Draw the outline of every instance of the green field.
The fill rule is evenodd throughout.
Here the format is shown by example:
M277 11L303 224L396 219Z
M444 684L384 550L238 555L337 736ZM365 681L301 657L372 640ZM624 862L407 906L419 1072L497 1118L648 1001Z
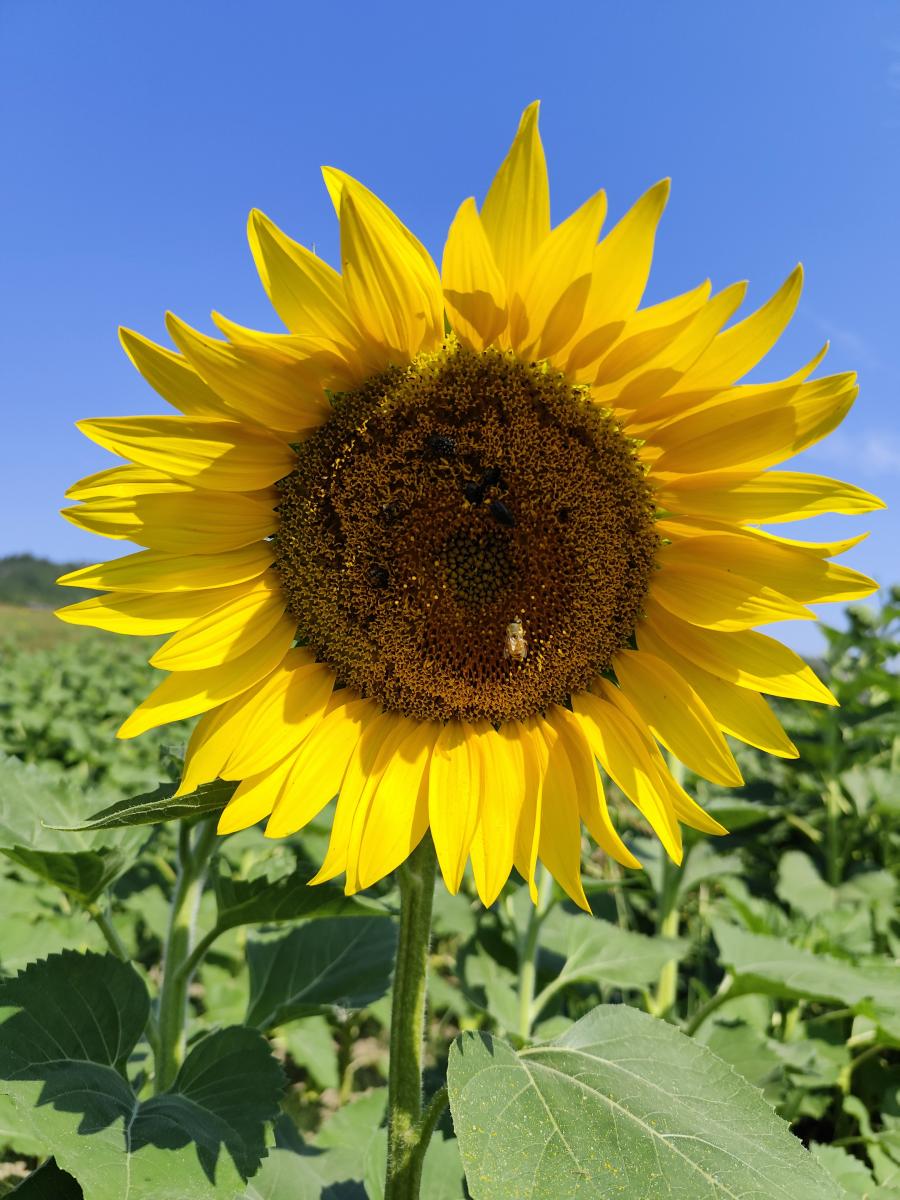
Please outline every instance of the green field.
M137 1110L149 1101L151 1029L138 1018L115 1071L98 1060L65 1066L74 1098L58 1104L39 1099L62 1076L14 1068L22 1033L0 1024L0 1062L12 1099L0 1098L1 1195L40 1163L45 1197L115 1200L116 1172L146 1171L174 1190L133 1192L137 1200L164 1194L200 1200L284 1200L310 1196L374 1200L383 1159L388 1007L394 938L390 883L368 893L388 908L366 912L334 890L303 887L325 850L329 815L302 835L273 844L256 829L225 839L206 838L228 789L199 797L196 818L69 834L53 827L79 824L99 810L164 785L155 802L164 816L189 729L175 727L121 743L114 731L160 675L146 664L155 641L114 637L63 625L47 610L3 605L0 616L0 886L4 915L0 954L0 1006L25 995L40 1019L33 1054L59 1054L40 1040L66 1038L51 997L68 996L82 963L90 969L78 986L140 1013L148 995L159 1001L160 965L188 854L212 856L199 904L197 974L189 990L188 1054L216 1053L203 1102L176 1080L166 1092L191 1153L166 1149L165 1138L129 1150L113 1124L84 1120L79 1089L125 1088ZM456 1030L476 1030L516 1045L561 1036L600 1002L665 1018L664 1031L722 1058L763 1129L778 1116L813 1153L836 1190L814 1195L900 1198L900 930L896 906L900 848L900 682L894 671L900 644L900 607L894 601L879 610L856 607L844 633L831 632L824 673L842 708L782 703L776 705L802 756L792 762L741 749L745 787L728 793L688 776L687 787L734 832L719 839L690 835L683 867L667 862L634 809L610 787L615 818L646 869L627 873L585 843L583 872L596 917L586 918L547 885L537 920L517 878L489 913L481 911L468 877L456 898L438 886L428 1031L428 1079L435 1088L446 1072L448 1040ZM453 1128L445 1112L425 1162L428 1200L462 1200L465 1194ZM222 1137L213 1184L191 1131L204 1104ZM215 1107L231 1087L245 1097L240 1116ZM272 1150L251 1186L240 1178L257 1172L264 1138ZM74 1029L91 1014L76 1007L65 1017ZM65 950L104 958L57 957ZM341 971L352 960L354 982Z

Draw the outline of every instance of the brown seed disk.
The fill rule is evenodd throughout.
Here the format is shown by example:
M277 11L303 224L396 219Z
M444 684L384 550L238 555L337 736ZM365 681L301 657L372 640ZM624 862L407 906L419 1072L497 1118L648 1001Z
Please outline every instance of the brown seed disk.
M494 724L529 717L585 688L631 636L651 579L658 542L651 495L633 443L583 389L571 387L562 376L499 351L471 354L449 339L441 351L375 377L356 392L336 397L333 417L298 449L298 466L282 483L276 565L301 639L335 670L340 680L391 709L419 719L486 719ZM510 636L514 621L520 621L525 645Z

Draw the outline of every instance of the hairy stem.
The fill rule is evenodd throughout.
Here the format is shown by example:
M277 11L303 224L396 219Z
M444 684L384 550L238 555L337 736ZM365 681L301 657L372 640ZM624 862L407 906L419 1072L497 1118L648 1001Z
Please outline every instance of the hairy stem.
M155 1065L155 1092L160 1093L171 1085L184 1057L186 1035L187 999L191 973L183 968L193 949L197 914L205 880L207 865L216 840L215 818L210 818L198 824L193 840L185 822L181 823L179 835L178 872L170 909L170 918L163 959L163 980L159 998L158 1019L158 1042Z
M390 1038L388 1156L384 1200L418 1200L425 1145L433 1127L422 1121L422 1064L428 965L431 931L431 918L436 870L436 858L431 836L427 835L398 872L401 901L399 937L394 974Z

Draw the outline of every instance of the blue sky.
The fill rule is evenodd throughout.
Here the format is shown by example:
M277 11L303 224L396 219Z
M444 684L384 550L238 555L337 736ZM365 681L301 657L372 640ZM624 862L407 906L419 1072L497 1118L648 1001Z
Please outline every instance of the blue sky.
M886 583L898 581L900 330L900 9L894 2L815 0L728 2L506 2L304 4L277 0L129 0L1 0L0 5L0 218L2 436L0 443L1 554L27 550L57 558L93 561L132 548L81 534L56 515L67 483L112 461L73 429L76 418L164 410L118 349L116 326L124 323L162 341L166 308L205 329L213 307L243 323L276 329L244 240L246 213L255 205L334 263L337 247L335 220L317 169L322 162L342 166L380 192L438 257L448 224L462 197L482 197L526 103L539 96L557 219L603 184L614 220L660 176L674 178L648 297L661 300L710 276L717 287L748 277L752 307L764 300L800 259L808 279L796 320L758 374L778 379L831 339L829 370L858 369L862 395L841 430L797 463L862 484L886 498L894 511L793 527L801 537L872 528L872 537L847 559ZM814 635L790 633L804 648Z

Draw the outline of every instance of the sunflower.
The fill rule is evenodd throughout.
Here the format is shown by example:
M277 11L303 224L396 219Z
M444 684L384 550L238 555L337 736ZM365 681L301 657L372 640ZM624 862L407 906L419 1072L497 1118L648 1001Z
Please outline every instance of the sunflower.
M862 539L820 544L777 537L757 527L830 512L859 513L882 505L851 484L804 473L771 470L833 430L858 394L854 374L811 378L825 350L790 377L771 383L739 383L779 339L800 297L800 267L760 309L730 326L746 285L713 292L708 282L663 303L640 308L669 181L653 186L600 241L607 201L601 190L554 228L536 104L530 107L480 209L468 198L450 225L440 273L416 237L362 183L331 167L323 173L340 222L341 274L254 211L248 236L262 282L288 333L260 333L213 314L224 341L168 317L176 353L123 329L124 348L143 377L181 414L81 421L85 435L127 461L74 485L64 515L79 527L145 547L134 554L66 574L59 582L107 593L60 610L63 620L128 634L172 634L150 661L169 674L124 723L120 738L199 714L186 756L181 794L217 777L238 782L218 826L226 834L267 819L267 836L290 836L337 798L327 855L315 882L345 874L347 893L369 886L402 863L430 829L446 885L456 892L468 861L482 902L492 904L515 866L532 888L539 859L577 904L588 907L580 879L583 828L619 864L640 867L611 819L602 778L613 780L677 862L682 854L681 826L724 833L675 780L663 751L718 785L742 783L726 734L777 756L797 756L763 695L836 703L799 656L753 626L814 616L806 605L867 596L876 584L830 559Z

